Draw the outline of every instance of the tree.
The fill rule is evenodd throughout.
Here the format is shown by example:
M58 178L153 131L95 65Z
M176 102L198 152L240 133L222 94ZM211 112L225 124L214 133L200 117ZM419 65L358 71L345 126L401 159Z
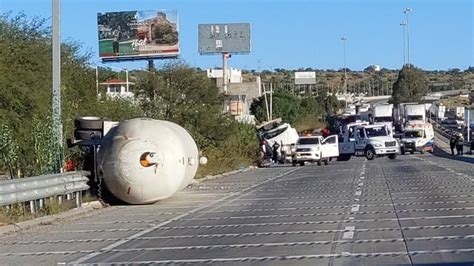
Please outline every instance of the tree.
M406 102L413 102L420 101L422 96L424 96L428 91L428 79L426 73L422 70L411 65L406 65L400 70L397 81L393 85L391 102L395 104Z

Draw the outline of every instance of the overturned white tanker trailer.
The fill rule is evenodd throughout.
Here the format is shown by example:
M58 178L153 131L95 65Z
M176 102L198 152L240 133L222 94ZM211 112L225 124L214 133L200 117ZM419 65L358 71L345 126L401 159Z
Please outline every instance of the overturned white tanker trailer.
M197 145L189 133L182 127L172 122L142 118L137 118L124 121L111 128L100 141L96 163L96 167L98 178L102 178L110 192L119 199L130 204L143 204L152 203L169 197L189 185L196 173L200 160ZM201 163L205 163L205 158L201 158Z

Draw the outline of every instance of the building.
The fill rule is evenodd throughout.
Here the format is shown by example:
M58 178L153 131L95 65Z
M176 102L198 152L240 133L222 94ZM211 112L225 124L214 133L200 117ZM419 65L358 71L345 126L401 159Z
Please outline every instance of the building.
M254 124L255 122L255 117L250 114L250 106L253 101L262 95L261 81L259 77L254 81L250 82L244 82L243 79L241 70L233 68L228 70L228 80L226 96L224 104L224 111L235 117L235 119L242 122ZM207 75L220 90L221 93L224 93L223 84L223 69L207 69Z
M111 79L99 84L106 86L106 96L112 98L128 98L133 99L134 97L134 93L130 91L130 85L135 85L134 83L125 81L126 80L115 79Z

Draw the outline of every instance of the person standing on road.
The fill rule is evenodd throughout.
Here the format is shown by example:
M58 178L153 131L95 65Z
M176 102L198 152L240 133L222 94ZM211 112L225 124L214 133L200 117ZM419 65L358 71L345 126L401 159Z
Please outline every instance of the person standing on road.
M454 155L455 155L454 152L454 148L455 150L457 136L453 134L450 139L450 144L451 154Z
M457 136L456 141L456 145L457 155L463 155L463 149L464 139L462 133L458 133Z

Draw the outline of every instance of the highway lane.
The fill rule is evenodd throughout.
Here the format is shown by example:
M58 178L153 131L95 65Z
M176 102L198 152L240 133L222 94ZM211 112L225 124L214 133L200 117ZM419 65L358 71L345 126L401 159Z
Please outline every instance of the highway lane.
M101 263L218 263L271 265L360 264L376 265L383 264L441 263L474 262L474 190L472 176L474 164L436 154L398 156L397 160L378 158L371 162L359 157L346 162L331 162L329 166L281 167L254 170L194 185L170 199L153 205L139 206L115 206L94 212L91 216L55 225L46 226L1 239L0 261L12 264L44 264L63 263L78 264Z

